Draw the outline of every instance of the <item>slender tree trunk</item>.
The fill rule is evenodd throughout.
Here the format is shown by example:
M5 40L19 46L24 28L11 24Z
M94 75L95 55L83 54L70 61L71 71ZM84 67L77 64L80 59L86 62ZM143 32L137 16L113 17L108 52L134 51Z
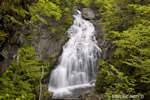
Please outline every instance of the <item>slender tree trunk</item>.
M44 68L42 64L42 74L40 80L40 91L39 96L39 100L41 100L42 90L42 83L41 83L43 76L44 72Z
M16 60L16 64L17 66L16 67L14 79L13 81L16 81L16 78L19 65L18 66L19 62L19 55L18 53Z

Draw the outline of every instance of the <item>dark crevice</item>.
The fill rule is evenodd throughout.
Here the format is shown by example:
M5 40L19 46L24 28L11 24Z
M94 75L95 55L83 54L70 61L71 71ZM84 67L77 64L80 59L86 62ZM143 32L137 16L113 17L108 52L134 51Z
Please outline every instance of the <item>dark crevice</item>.
M1 53L0 55L0 62L4 61L5 59L5 58Z

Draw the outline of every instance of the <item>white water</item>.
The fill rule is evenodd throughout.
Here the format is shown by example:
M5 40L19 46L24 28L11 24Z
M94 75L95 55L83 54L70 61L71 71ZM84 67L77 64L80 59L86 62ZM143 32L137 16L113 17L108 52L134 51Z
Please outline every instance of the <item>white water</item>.
M97 67L100 55L101 49L97 46L97 42L94 35L95 35L95 30L93 24L86 20L82 19L81 12L80 13L79 10L77 15L74 15L75 19L73 24L67 32L70 39L69 40L65 45L63 48L63 52L59 60L59 64L56 67L52 72L50 76L49 89L50 92L54 92L54 97L56 97L56 98L64 95L65 94L71 94L71 90L77 88L94 86L88 83L91 82L89 81L95 80L97 71L98 70Z

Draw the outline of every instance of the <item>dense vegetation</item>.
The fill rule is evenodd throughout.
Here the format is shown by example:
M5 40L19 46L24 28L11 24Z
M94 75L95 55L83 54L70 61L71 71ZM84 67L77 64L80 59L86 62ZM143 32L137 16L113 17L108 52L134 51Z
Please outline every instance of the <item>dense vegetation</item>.
M95 0L95 4L98 9L99 9L99 13L101 17L101 21L104 28L103 32L106 34L105 37L106 40L110 40L111 42L115 47L113 54L111 59L101 59L99 63L100 67L100 70L97 76L96 88L96 92L101 93L105 93L105 96L106 94L108 100L110 99L113 94L128 95L144 95L147 100L150 95L150 85L149 87L150 81L150 34L150 17L149 13L150 9L150 1L146 0L102 0ZM136 100L138 99L137 97Z
M4 44L16 33L24 37L28 42L20 48L19 52L15 58L12 64L7 70L0 78L0 100L35 100L39 98L40 91L41 85L41 78L46 76L48 72L42 72L43 70L41 69L47 70L49 66L50 68L50 63L39 57L39 56L35 51L33 46L31 42L34 38L34 32L25 34L21 27L25 27L33 29L34 29L35 26L36 28L39 22L40 22L46 25L51 32L50 34L53 35L55 39L60 39L68 28L69 28L72 23L73 19L72 14L75 7L75 1L64 0L62 3L61 0L3 0L1 1L0 2L0 35L0 49L3 48ZM42 91L42 96L48 95L47 88L46 91ZM41 87L45 87L43 83Z
M11 28L14 27L20 27L24 25L31 27L32 27L36 26L36 22L39 21L40 21L48 25L52 32L55 33L59 32L60 33L59 31L64 32L68 29L71 24L73 19L71 15L75 7L75 2L74 0L70 1L68 0L64 0L62 3L60 0L54 1L56 0L25 0L27 1L21 0L2 0L0 3L1 8L0 9L0 23L1 21L0 28L0 39L1 45L8 37L13 35L15 31L21 31L19 30ZM53 22L58 23L60 24L56 26L52 25L55 23ZM46 19L51 18L51 23Z
M9 68L0 78L0 89L1 87L0 94L0 100L34 100L36 97L36 92L39 92L35 90L35 87L39 87L39 81L42 75L48 74L46 72L42 72L42 68L45 69L49 67L49 63L43 59L37 58L35 57L37 56L34 50L34 48L28 45L24 45L20 50L19 53L16 58L13 62L13 63Z
M150 95L150 31L150 0L2 0L0 3L0 22L3 24L0 24L0 44L4 43L13 33L15 31L11 28L15 25L22 26L25 24L34 27L36 22L40 21L48 25L52 32L56 33L60 31L65 32L67 28L69 28L73 20L71 15L77 4L84 7L89 7L99 12L101 23L104 28L103 32L105 33L105 39L110 41L115 47L111 59L101 59L99 63L100 68L99 72L97 76L96 87L96 93L101 94L105 94L107 100L111 99L112 94L129 95L144 95L147 100ZM49 67L49 63L43 59L37 58L37 56L32 45L24 45L19 51L19 53L9 68L0 78L0 99L5 100L35 100L37 96L36 97L36 92L35 87L39 87L40 76L47 73L42 73L42 67L46 68ZM50 23L46 20L46 17L50 17L54 22ZM60 24L57 27L51 24L55 22ZM63 35L61 34L54 34L60 37Z

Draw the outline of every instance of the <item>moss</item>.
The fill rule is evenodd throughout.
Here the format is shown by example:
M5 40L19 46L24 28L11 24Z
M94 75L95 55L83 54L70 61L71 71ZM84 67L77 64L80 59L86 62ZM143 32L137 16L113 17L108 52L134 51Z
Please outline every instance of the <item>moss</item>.
M66 42L67 42L69 38L67 37L69 36L64 36L65 43Z
M50 63L55 57L56 56L53 55L49 56L50 61L49 59Z
M33 32L31 33L26 37L28 41L30 41L36 38L34 35L36 34L35 31L31 31Z
M57 30L55 28L51 28L52 35L53 34L55 34Z
M4 41L7 36L8 38L8 34L1 30L0 31L0 41Z
M60 25L56 28L57 32L58 30L64 32L66 31L66 27L65 29L64 25Z
M58 34L57 36L57 40L58 40L64 37L63 36L62 34Z
M23 23L15 19L14 16L11 16L7 14L7 15L4 16L4 20L8 23L5 23L10 27L14 26L14 24L16 24L22 26L23 26Z
M46 96L50 94L50 92L48 91L44 91L42 94L42 96Z
M19 15L23 17L24 19L28 13L29 15L29 12L28 12L20 7L21 8L11 7L11 10L15 12Z

